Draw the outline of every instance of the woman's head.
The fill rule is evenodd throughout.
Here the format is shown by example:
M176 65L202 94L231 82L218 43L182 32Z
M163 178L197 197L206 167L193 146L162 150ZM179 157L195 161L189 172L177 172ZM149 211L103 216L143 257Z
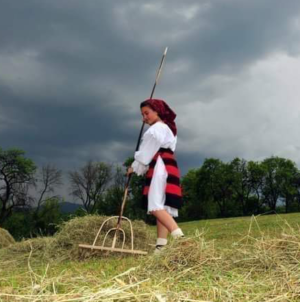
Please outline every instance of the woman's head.
M143 119L145 123L152 125L158 121L162 121L167 124L172 131L175 136L177 134L177 130L176 125L174 121L176 117L175 111L174 113L172 109L171 109L165 101L157 99L148 99L143 102L142 102L140 106L142 115L143 115Z
M147 124L152 125L156 123L157 121L161 121L161 119L159 116L158 112L156 112L152 106L145 101L146 102L142 102L140 108L141 106L141 112L143 119L143 121Z

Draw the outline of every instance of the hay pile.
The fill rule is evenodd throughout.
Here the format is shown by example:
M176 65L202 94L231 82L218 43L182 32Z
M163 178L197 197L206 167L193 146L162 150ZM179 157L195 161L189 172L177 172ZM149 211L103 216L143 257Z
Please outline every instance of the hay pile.
M179 272L188 270L190 272L196 270L198 273L202 266L207 265L216 264L221 259L214 247L214 241L206 241L203 236L203 234L197 232L194 237L186 237L174 240L171 241L167 248L163 249L160 254L150 257L143 268L148 273L152 271L153 273L158 272L165 274L166 273Z
M85 244L92 244L99 229L102 224L108 217L104 216L92 215L87 215L89 216L75 218L67 222L61 226L60 230L55 237L61 246L76 246L80 243ZM135 241L135 245L139 248L147 248L147 242L145 242L149 237L146 224L141 221L133 221L132 223L133 225ZM115 228L117 223L117 219L107 221L109 222L102 228L101 235L96 243L97 244L101 244L101 240L103 240L104 236L111 228ZM129 225L125 222L123 222L121 227L125 230L126 238L125 247L129 248L130 244L129 237L130 239L130 230ZM112 231L109 238L112 238L114 233Z
M77 217L64 223L56 235L52 237L43 237L26 240L7 246L4 257L18 259L22 258L27 259L30 252L32 258L44 259L46 261L54 260L57 262L67 260L76 260L88 258L96 255L100 257L109 255L109 253L95 251L85 250L78 247L79 244L92 244L101 225L108 217L95 215L90 215L82 217ZM134 234L134 249L145 250L149 250L149 243L151 243L151 235L149 232L145 223L141 221L132 221L132 223ZM103 229L96 244L101 244L101 241L108 230L115 227L117 222L116 220L110 220L108 224ZM121 224L125 232L125 237L126 239L124 248L130 248L130 229L127 223L125 222ZM114 232L111 232L106 242L110 245ZM119 234L120 239L122 239L120 232Z
M13 237L12 237L8 231L2 228L0 228L0 249L3 248L10 246L10 245L15 243L15 241Z

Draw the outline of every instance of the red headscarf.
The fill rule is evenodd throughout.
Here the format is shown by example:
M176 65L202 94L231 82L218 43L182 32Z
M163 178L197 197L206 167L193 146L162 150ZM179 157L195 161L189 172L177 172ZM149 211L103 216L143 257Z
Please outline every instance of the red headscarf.
M177 128L175 123L174 121L176 117L175 113L168 105L164 100L156 99L148 99L141 103L141 107L148 106L158 113L159 116L164 123L167 124L175 136L176 136L177 132Z

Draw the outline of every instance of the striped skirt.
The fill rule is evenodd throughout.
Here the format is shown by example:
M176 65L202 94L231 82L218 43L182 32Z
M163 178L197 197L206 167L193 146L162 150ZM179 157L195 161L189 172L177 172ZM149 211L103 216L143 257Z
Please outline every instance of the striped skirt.
M182 195L180 183L180 174L174 154L174 152L168 149L161 148L155 155L149 165L149 169L146 174L146 179L145 184L143 188L143 199L146 207L148 203L148 196L151 185L151 183L157 161L160 156L165 166L167 175L166 179L164 205L170 207L177 209L180 209L182 205Z

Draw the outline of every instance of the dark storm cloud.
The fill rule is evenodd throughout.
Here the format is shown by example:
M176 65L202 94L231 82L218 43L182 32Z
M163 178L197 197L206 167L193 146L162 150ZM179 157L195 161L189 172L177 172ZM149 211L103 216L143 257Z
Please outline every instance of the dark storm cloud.
M1 135L2 146L7 148L11 146L24 148L29 151L30 156L38 158L42 155L50 160L53 156L60 157L60 151L68 151L63 155L71 157L78 148L91 146L96 142L105 147L107 140L116 141L123 143L133 140L133 126L127 123L131 117L121 105L117 107L113 105L109 106L104 105L99 108L95 105L84 106L80 101L84 96L77 96L78 102L67 104L51 103L51 99L47 100L47 96L42 103L37 101L32 105L28 106L32 99L27 102L22 98L14 96L7 91L1 102L1 109L6 113L6 117L15 122ZM56 154L52 154L53 150L56 150Z
M289 53L299 53L299 40L300 36L299 31L294 25L296 19L299 18L300 6L300 1L291 1L283 5L283 2L279 0L250 1L230 0L224 1L206 1L211 5L203 14L200 9L197 15L189 22L189 26L196 28L192 32L181 39L170 45L170 57L174 51L174 59L181 57L186 58L191 62L185 78L168 78L167 81L180 81L182 89L187 89L191 83L194 85L200 84L198 79L204 79L208 76L215 73L220 74L236 73L242 68L255 62L270 54L279 51L283 51ZM194 82L195 76L198 82Z
M200 168L204 161L206 157L198 153L187 153L180 151L180 147L177 151L178 155L177 158L178 164L181 168L181 175L183 176L188 173L189 170L192 169L196 169Z
M213 74L234 73L273 52L279 51L294 52L299 45L299 36L293 27L295 19L299 17L300 1L292 0L284 3L280 0L232 1L153 1L149 4L140 1L52 0L2 1L0 15L0 114L7 126L0 129L1 147L8 148L13 146L23 148L38 164L46 161L63 163L64 168L74 167L78 158L78 164L92 156L99 160L123 161L126 157L131 155L135 145L140 123L138 104L150 94L157 66L164 47L169 45L169 51L161 85L156 92L162 96L188 91L193 87L201 85L200 81ZM178 155L184 171L193 166L198 167L207 154L195 153L188 155L178 148ZM201 94L190 99L205 102L219 92L199 87ZM181 133L188 139L192 137L187 124ZM186 69L182 72L173 72L180 64Z
M151 51L144 48L142 44L129 42L116 26L113 2L107 1L79 1L28 1L24 2L14 1L6 1L0 13L0 52L12 54L24 51L37 51L37 60L43 64L47 73L47 68L55 69L57 73L65 74L76 81L88 81L90 77L100 76L106 79L112 78L114 82L122 81L123 83L129 81L133 83L134 76L138 76L133 70L147 70L146 66L155 56ZM133 77L128 77L129 71Z

